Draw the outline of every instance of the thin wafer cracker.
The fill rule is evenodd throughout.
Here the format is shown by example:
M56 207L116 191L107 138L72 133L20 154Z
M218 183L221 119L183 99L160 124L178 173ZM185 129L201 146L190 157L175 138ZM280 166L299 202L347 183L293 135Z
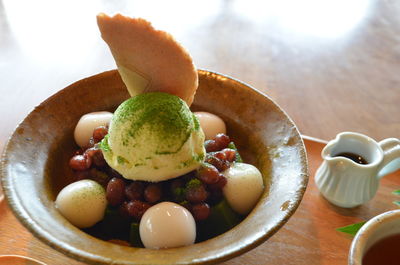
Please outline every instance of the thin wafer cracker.
M170 93L178 96L184 100L190 106L193 100L198 84L198 74L191 57L187 51L169 34L163 31L154 29L148 21L140 18L131 18L118 14L112 17L102 13L97 16L97 21L102 37L109 47L115 60L122 78L127 87L130 94L134 96L140 93L156 91Z

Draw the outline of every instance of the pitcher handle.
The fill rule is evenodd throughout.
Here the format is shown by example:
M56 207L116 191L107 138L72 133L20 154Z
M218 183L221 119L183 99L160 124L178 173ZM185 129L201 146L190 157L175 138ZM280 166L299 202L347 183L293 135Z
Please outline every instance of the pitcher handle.
M378 174L378 178L380 178L393 172L399 169L400 169L400 140L396 138L389 138L379 142L379 144L383 151L384 155L383 160L380 166L380 170Z

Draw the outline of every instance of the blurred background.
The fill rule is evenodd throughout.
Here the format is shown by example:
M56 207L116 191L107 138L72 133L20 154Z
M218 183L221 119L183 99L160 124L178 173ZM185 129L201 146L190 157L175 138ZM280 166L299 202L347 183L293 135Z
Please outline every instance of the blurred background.
M106 45L101 38L96 23L96 16L100 11L111 15L119 12L129 16L142 17L152 22L156 28L170 32L190 52L197 67L229 75L249 84L268 95L280 105L297 124L302 134L329 140L342 131L355 131L367 134L379 140L388 137L400 137L400 1L392 0L280 0L206 0L200 1L168 0L118 0L53 1L47 0L0 0L0 150L13 129L33 107L72 82L97 73L116 68L114 61Z

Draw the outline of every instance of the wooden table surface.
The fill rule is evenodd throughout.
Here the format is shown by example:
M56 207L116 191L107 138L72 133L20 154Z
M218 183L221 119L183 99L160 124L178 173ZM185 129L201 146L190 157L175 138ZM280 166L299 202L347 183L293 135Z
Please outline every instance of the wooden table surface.
M332 139L340 131L358 131L379 140L389 137L400 137L400 1L392 0L301 0L264 1L250 0L212 0L196 1L160 0L148 1L126 0L110 1L92 0L88 1L12 0L0 0L0 151L15 127L33 107L72 82L97 73L115 68L115 63L97 28L95 17L98 12L113 14L117 12L150 20L158 28L172 33L191 53L197 67L219 72L240 79L272 97L292 118L303 134L327 140ZM328 257L321 256L314 264L335 264L337 255L333 253ZM308 243L316 249L328 247L317 241ZM354 212L340 212L353 221ZM314 233L326 233L311 223L310 228L316 227ZM304 250L292 249L296 255ZM294 264L309 264L304 260ZM298 232L307 241L307 237Z
M355 131L367 134L378 140L389 137L400 138L400 0L358 0L280 0L209 0L197 1L159 0L149 1L127 0L103 1L99 0L83 1L76 0L62 1L38 0L0 0L0 149L15 126L31 109L52 94L73 82L96 73L115 68L115 64L106 45L101 38L94 17L100 12L111 14L118 12L132 16L143 17L153 22L155 27L169 32L188 49L198 67L215 71L235 77L268 94L291 116L303 134L327 140L332 139L340 131Z

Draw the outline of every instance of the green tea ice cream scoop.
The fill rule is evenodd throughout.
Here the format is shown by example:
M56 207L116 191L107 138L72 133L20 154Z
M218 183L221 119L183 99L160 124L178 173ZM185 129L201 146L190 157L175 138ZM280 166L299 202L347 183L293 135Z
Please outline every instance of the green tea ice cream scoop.
M155 182L170 179L187 173L197 168L204 159L205 154L204 143L204 134L196 117L190 110L186 103L178 97L169 93L154 92L140 94L125 101L116 110L110 123L109 132L100 145L108 165L128 179L150 181Z

